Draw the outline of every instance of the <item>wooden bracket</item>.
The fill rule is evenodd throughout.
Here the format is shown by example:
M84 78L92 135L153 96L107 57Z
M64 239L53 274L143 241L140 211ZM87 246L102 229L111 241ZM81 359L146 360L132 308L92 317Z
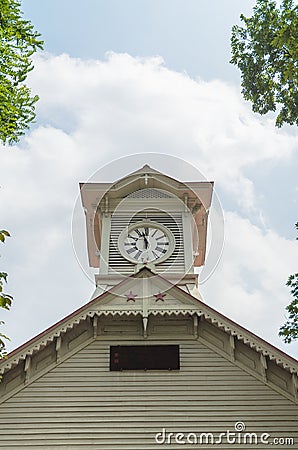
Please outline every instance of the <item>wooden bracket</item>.
M93 318L93 335L94 339L96 339L98 332L97 334L98 330L98 317L96 313Z
M292 387L294 396L297 401L298 398L298 386L297 375L294 373L292 373Z
M56 340L56 348L55 346L56 354L56 362L58 363L60 361L61 353L61 345L62 341L61 336L58 336Z
M188 196L186 193L184 196L184 212L187 213L188 211Z
M261 353L260 356L261 369L262 373L263 380L266 384L267 380L267 368L268 368L267 364L267 360L265 355Z
M104 210L105 217L108 217L109 207L109 198L107 194L105 197L105 212Z
M148 317L143 317L143 334L144 338L147 338L148 337L147 333Z
M24 369L25 375L25 384L28 384L30 376L31 360L31 356L27 355L25 361Z
M235 337L231 334L230 334L229 338L230 356L233 362L234 360L235 362Z
M197 339L198 337L198 323L199 323L198 319L198 315L196 314L194 314L193 319L193 327L194 335L194 339Z

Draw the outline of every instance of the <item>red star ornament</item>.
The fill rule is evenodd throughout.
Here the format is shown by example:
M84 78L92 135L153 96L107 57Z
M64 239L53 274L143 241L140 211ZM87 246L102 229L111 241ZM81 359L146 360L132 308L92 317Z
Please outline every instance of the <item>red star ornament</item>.
M164 297L167 295L159 292L158 294L154 294L154 295L156 298L156 302L160 300L163 301L164 301Z
M130 291L129 294L126 294L127 300L127 302L131 301L135 302L135 297L137 297L137 295L132 293L132 291Z

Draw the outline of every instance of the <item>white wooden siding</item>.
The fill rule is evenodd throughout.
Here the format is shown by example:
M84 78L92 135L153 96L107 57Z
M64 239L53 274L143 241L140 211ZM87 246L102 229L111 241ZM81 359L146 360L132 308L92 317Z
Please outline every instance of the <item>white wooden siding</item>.
M145 343L142 339L131 341L100 337L51 371L20 391L0 406L0 448L5 450L20 449L122 450L178 449L211 448L239 449L268 448L267 444L255 446L233 444L223 445L159 445L155 443L155 434L165 427L168 432L196 433L211 432L218 434L229 429L233 431L235 421L245 422L247 432L268 433L275 437L293 437L296 443L292 448L298 448L298 406L271 389L223 357L194 339L171 339L159 341L155 338L154 343L175 343L180 345L181 371L133 371L109 372L109 345ZM282 446L269 446L275 448L286 448Z

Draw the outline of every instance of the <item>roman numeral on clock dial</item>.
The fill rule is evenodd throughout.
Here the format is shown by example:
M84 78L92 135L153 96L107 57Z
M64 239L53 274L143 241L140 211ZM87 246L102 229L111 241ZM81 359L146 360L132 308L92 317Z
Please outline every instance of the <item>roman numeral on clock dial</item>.
M145 224L136 224L131 226L128 233L122 242L121 254L132 262L140 263L138 262L148 263L152 262L157 263L166 259L172 252L174 248L174 242L175 240L171 232L161 225L148 222Z

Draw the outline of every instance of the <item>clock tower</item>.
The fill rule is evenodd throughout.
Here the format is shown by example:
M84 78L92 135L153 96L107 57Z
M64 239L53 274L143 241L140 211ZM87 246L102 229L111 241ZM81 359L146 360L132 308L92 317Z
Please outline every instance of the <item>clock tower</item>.
M88 255L90 267L97 268L95 297L119 283L125 278L133 276L146 267L154 274L160 275L179 287L191 292L197 284L197 269L204 264L206 252L206 241L208 217L213 188L213 182L180 182L146 165L140 169L113 183L86 183L80 185L82 202L86 217Z
M240 447L267 449L272 444L297 446L298 438L298 362L201 301L196 286L198 270L205 262L208 212L211 203L213 184L206 182L181 182L146 166L113 183L87 183L80 186L86 218L89 265L96 270L96 288L91 300L14 351L0 362L0 449L66 449L161 450L168 446L177 450L182 443L184 449L219 447L230 448L233 443ZM207 257L212 261L212 244ZM214 231L212 243L219 236Z

